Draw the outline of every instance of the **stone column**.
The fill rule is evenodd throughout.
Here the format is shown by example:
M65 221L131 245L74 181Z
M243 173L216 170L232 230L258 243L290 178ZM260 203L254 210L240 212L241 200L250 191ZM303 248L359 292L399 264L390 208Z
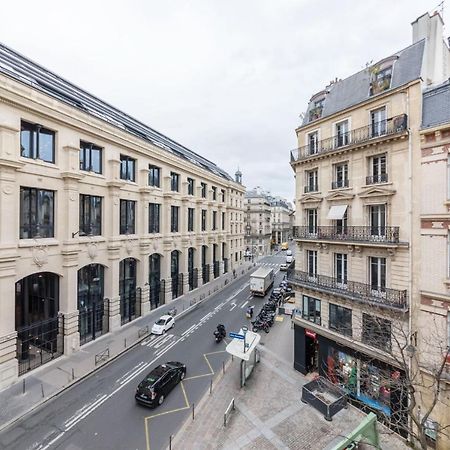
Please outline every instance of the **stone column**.
M109 331L113 331L121 326L120 304L119 287L119 281L120 275L119 268L120 254L119 256L120 247L117 242L108 245L108 256L109 268L105 270L105 275L104 277L105 281L104 292L105 298L109 298Z
M162 279L165 279L165 291L164 293L165 303L170 303L172 300L172 289L171 282L172 284L171 273L171 262L172 240L170 239L165 239L163 242L163 253L164 257L162 258L161 271L161 275Z
M184 295L189 292L189 284L188 261L188 257L189 239L183 237L182 242L182 251L180 254L180 263L179 272L183 274L183 295Z
M150 312L151 307L150 302L149 277L149 263L150 243L149 239L148 241L143 239L140 243L140 261L138 262L137 277L137 286L141 287L141 315L143 316Z

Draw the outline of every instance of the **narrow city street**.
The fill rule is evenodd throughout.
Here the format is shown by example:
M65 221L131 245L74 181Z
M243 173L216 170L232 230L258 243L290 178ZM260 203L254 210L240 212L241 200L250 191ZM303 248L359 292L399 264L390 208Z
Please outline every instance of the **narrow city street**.
M256 311L265 301L261 298L252 298L249 289L249 274L228 286L175 323L175 327L165 335L149 337L117 359L47 403L0 434L0 448L7 450L26 449L40 450L53 449L161 449L167 447L170 435L174 435L192 409L209 387L211 379L221 369L229 357L225 351L226 342L215 344L213 333L218 323L224 323L227 332L237 331L248 322L245 316L246 306L255 305ZM137 405L134 398L135 389L142 378L157 365L167 361L180 361L187 365L186 379L171 392L163 404L154 410ZM260 259L257 265L272 266L277 273L276 285L284 274L279 272L279 265L285 260L284 253Z

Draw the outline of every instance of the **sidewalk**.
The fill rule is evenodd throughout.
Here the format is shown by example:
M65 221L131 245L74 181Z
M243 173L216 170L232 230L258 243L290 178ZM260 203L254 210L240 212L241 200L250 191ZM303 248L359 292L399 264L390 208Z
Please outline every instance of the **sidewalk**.
M79 351L68 356L64 355L20 377L17 382L0 392L0 431L74 384L78 382L104 365L110 362L132 347L139 343L149 335L149 330L157 318L174 308L178 311L176 318L179 318L210 298L222 288L232 284L246 274L254 265L246 264L235 271L238 278L234 279L231 272L173 301L156 309L141 317L85 345Z
M335 415L332 422L327 422L321 414L312 407L301 402L301 388L308 379L293 369L289 358L292 348L292 334L290 330L290 322L286 316L276 331L277 323L268 335L262 336L261 361L257 366L244 388L239 389L239 361L235 358L224 375L214 386L212 394L207 393L196 409L195 421L189 418L172 442L172 450L200 450L219 449L230 450L243 449L248 450L295 449L328 450L341 441L345 435L355 428L365 416L362 412L351 406ZM397 435L390 434L379 424L382 447L391 450L399 450L408 448ZM235 408L225 428L223 415L233 397L235 401ZM274 347L280 347L280 340L283 348L281 352L275 352ZM287 342L291 342L291 348L286 350Z

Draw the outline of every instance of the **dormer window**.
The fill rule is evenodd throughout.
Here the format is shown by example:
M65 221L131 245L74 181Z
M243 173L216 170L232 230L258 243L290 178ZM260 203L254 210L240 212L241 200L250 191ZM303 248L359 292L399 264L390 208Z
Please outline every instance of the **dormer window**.
M318 100L314 101L314 105L311 110L310 108L309 115L309 121L313 121L318 119L321 117L324 103L324 98Z
M387 60L382 61L374 66L370 69L371 74L370 85L370 95L375 95L390 89L393 70L393 65L396 58L391 57Z

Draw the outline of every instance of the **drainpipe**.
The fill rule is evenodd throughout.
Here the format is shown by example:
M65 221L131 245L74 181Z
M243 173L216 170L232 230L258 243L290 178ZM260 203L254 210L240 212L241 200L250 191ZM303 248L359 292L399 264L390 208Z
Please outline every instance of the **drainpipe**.
M408 215L409 219L409 233L410 237L408 269L409 273L408 289L409 295L409 300L408 333L408 344L411 344L411 336L413 324L412 320L413 308L413 247L412 242L414 238L413 209L413 173L412 160L413 156L412 151L412 137L410 115L410 107L409 90L405 90L406 98L406 111L408 123L408 187L409 197L408 201L409 209ZM413 368L413 358L408 358L408 365L409 377L411 380L411 375ZM409 426L412 430L413 423L412 418L409 416Z

